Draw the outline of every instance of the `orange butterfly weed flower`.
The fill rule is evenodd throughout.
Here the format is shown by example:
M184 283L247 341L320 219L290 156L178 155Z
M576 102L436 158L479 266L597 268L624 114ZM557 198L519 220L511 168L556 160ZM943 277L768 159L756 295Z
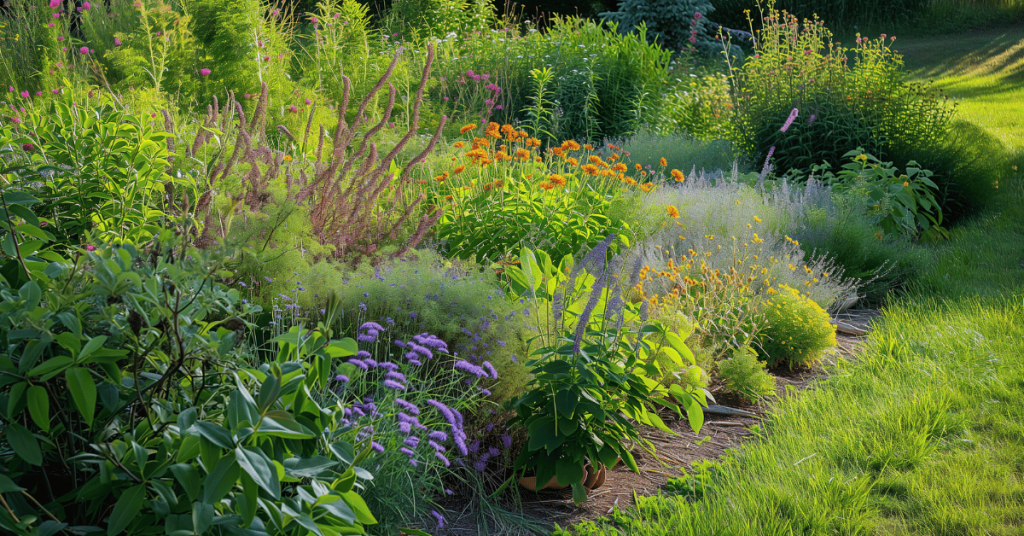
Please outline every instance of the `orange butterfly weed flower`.
M499 139L501 138L500 128L499 124L494 122L490 122L486 129L486 135Z
M603 163L603 160L597 155L593 155L589 156L588 161L594 164L598 164Z
M453 144L453 148L460 149L465 147L465 143L462 141L458 141Z
M518 149L515 154L516 154L516 158L521 159L519 160L525 161L530 158L530 153L528 150L524 149Z
M556 174L552 174L554 175L549 176L548 181L553 184L560 187L566 185L567 181L564 176Z
M550 149L551 153L557 156L564 156L565 153L563 148L561 147L554 147Z
M479 125L475 124L467 124L460 128L460 133L463 134L475 129Z
M590 151L594 150L594 147L592 145L588 143L583 146L586 150Z
M547 181L543 181L538 184L538 185L541 189L546 191L550 190L554 188L554 185L550 183Z
M569 157L566 161L567 161L567 163L573 166L575 166L579 165L579 163L577 159L573 157Z
M597 175L598 171L598 167L592 164L586 164L582 166L583 171L589 175L593 176Z
M619 172L624 172L628 170L628 168L625 164L620 162L611 167L613 168L612 169Z
M458 174L464 171L465 170L465 166L464 165L460 165L453 169L452 174Z
M566 142L568 145L568 149L572 151L576 151L580 149L581 148L579 144L575 141L574 140L570 140Z

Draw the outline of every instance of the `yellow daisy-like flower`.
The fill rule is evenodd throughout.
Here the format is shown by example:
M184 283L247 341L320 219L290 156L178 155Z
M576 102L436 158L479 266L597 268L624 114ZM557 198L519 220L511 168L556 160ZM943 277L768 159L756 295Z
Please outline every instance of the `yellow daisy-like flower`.
M552 174L554 175L549 176L548 180L550 183L560 187L565 186L567 182L564 176L556 174Z
M598 170L597 166L596 166L592 164L586 164L582 166L582 168L587 174L593 176L597 174Z
M759 223L762 222L762 219L756 216L754 216L754 218L755 222Z
M283 161L287 162L291 162L293 159L290 155L286 155L283 157Z
M580 149L581 148L579 144L575 141L574 140L570 140L566 142L568 150L572 151L576 151Z
M676 169L672 169L670 173L673 178L676 182L682 182L686 179L684 175L680 170Z
M659 162L662 167L667 167L667 160L663 157L661 158L660 158Z
M675 219L680 217L680 214L676 206L669 205L667 208L667 212L669 216Z
M475 129L479 125L475 124L467 124L460 128L460 133L463 134Z

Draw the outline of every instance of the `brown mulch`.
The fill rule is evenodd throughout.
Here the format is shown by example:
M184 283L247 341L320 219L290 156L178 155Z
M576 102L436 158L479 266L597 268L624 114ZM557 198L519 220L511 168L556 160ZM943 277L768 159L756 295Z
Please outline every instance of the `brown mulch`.
M751 404L744 399L721 391L721 386L712 385L709 389L715 397L717 404L754 413L755 417L707 415L699 436L690 429L685 419L668 419L669 415L663 415L669 428L679 434L675 436L645 427L642 436L654 444L657 458L640 448L632 451L641 472L633 473L621 464L608 472L605 485L591 491L586 502L577 508L572 502L570 490L542 491L537 493L521 489L523 515L528 519L539 522L549 531L556 524L564 527L586 520L593 520L634 505L634 495L656 495L669 478L684 475L680 468L689 468L694 461L722 458L727 449L737 449L753 433L748 429L753 425L758 424L772 406L772 399ZM858 309L836 315L832 321L838 325L836 354L848 360L853 358L867 335L855 333L869 331L872 320L881 314L876 309ZM792 391L790 387L801 390L827 375L828 369L838 359L834 354L830 361L804 370L777 369L769 371L777 377L777 393L781 397ZM476 508L464 502L458 508L448 509L449 522L444 534L465 536L481 534ZM501 534L492 526L488 534Z

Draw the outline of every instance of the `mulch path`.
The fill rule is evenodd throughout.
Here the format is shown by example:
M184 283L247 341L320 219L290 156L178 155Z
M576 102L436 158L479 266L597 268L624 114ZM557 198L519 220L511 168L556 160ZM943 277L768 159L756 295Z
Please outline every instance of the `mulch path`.
M666 419L666 424L679 435L675 436L646 427L642 435L656 446L656 458L640 448L632 451L641 472L635 474L620 464L608 472L606 482L599 488L591 491L586 502L578 507L572 504L570 489L536 492L521 490L523 514L526 518L540 522L549 530L556 524L564 527L586 520L593 520L634 505L634 495L656 495L669 478L683 475L679 468L688 467L695 461L721 458L728 449L737 449L753 433L748 429L759 422L772 407L772 399L750 404L743 398L720 392L722 386L713 384L709 389L715 397L717 404L754 413L755 417L707 415L700 436L694 434L684 419ZM859 345L863 343L872 321L881 314L875 308L847 311L834 317L832 321L838 325L836 353L849 360L855 357ZM831 361L803 370L778 369L769 371L777 377L777 391L780 397L793 392L790 387L801 390L827 375L830 365L836 364L834 355ZM443 534L465 536L480 534L474 505L464 503L448 510L449 524ZM492 528L491 534L501 534Z

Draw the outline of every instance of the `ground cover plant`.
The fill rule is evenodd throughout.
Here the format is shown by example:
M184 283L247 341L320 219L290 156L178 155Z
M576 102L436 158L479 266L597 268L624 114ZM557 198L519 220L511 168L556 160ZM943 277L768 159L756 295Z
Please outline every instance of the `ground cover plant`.
M771 367L807 368L822 360L835 336L827 314L858 303L887 303L893 291L962 290L939 271L969 260L951 220L979 211L1008 185L978 171L1010 167L1010 157L984 155L1011 142L960 125L943 134L955 110L905 82L892 40L861 40L845 65L824 26L769 11L756 41L707 20L707 3L685 3L682 45L667 48L644 26L567 17L536 23L498 16L483 2L398 2L379 14L355 0L273 4L246 0L105 1L19 0L0 13L0 77L8 89L0 99L0 339L0 527L15 534L373 534L458 532L472 522L480 533L539 533L548 527L523 511L529 481L571 487L574 502L585 502L596 479L617 462L636 472L638 453L658 455L648 429L672 434L669 416L699 433L711 385L757 401L773 394ZM860 509L892 467L917 467L938 451L932 438L969 430L949 412L970 410L960 397L921 396L895 433L881 426L873 437L916 436L916 453L892 452L890 466L841 458L846 471L865 470L874 477L810 487L812 496L839 497L804 515L784 488L772 497L790 526L857 528ZM745 477L729 463L669 487L708 497ZM860 382L892 381L886 405L920 376L890 378L880 356ZM892 337L877 354L905 358L921 349ZM937 338L935 350L973 364L951 339ZM950 256L931 269L928 241ZM640 502L642 516L655 504L683 504L676 498ZM824 474L832 469L824 454L809 465ZM832 154L828 168L809 154ZM972 374L955 388L975 387Z

